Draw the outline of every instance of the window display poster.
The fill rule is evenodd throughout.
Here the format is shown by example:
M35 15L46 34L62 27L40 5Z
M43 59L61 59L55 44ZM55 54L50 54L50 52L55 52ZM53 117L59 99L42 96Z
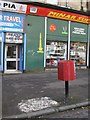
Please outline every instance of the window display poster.
M71 41L75 41L78 42L76 41L83 42L87 42L88 34L88 28L87 24L75 23L72 22L71 25Z
M15 32L24 32L24 22L25 18L24 20L24 15L20 15L11 13L2 13L4 14L0 14L0 31L8 32L6 31Z

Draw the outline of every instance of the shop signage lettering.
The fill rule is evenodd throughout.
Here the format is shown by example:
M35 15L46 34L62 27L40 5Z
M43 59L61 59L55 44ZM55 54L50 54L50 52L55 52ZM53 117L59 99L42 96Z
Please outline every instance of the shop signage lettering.
M4 16L4 21L8 21L9 23L9 21L16 22L21 22L20 17L12 16Z
M56 18L60 19L73 21L83 23L90 24L90 17L88 16L78 14L69 12L62 11L60 10L56 10L47 8L37 7L37 12L33 14L36 15L42 16L46 17L45 16L47 17ZM30 11L30 8L35 7L37 6L34 6L28 5L28 8L26 13L28 14L32 14Z
M16 3L8 2L4 1L0 1L0 10L8 11L13 12L26 13L27 7L27 5L24 5Z
M4 2L3 7L16 9L15 4L5 3Z
M87 22L86 23L88 22L88 18L80 17L73 15L62 13L54 12L50 12L50 14L49 12L47 16L50 17L58 18L63 19L74 21L81 22L79 21L83 22Z
M73 29L72 33L77 34L86 35L85 30L84 28L80 28L74 27L74 31Z
M24 21L24 16L20 16L15 14L10 14L12 13L8 14L10 13L4 13L0 15L0 31L12 31L23 32L23 28L24 29L23 27Z

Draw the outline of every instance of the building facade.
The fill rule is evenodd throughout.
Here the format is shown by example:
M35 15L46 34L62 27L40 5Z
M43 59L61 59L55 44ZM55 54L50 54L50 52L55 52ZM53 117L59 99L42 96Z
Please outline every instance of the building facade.
M90 0L74 0L76 1L70 0L26 0L24 1L24 0L21 2L25 3L24 2L37 2L47 4L59 6L64 7L68 7L66 8L70 9L68 8L80 11L82 10L86 12L86 11L90 11ZM10 0L9 1L16 2L20 2L22 1L20 0ZM9 0L5 0L7 1Z
M48 68L57 68L58 61L63 60L74 60L77 67L83 67L87 68L90 64L89 59L90 55L89 51L90 49L89 44L90 46L90 35L89 37L90 28L89 24L90 20L89 16L82 14L74 13L69 11L69 12L66 11L61 9L57 9L45 6L28 4L22 4L7 2L2 2L2 6L1 7L2 11L0 13L0 65L0 71L3 71L4 73L30 71L42 71Z
M1 1L1 3L0 10L1 8L0 15L0 71L3 71L4 73L15 72L13 73L18 72L22 72L24 68L24 62L23 64L24 57L23 57L24 52L24 48L25 44L24 46L25 34L25 17L24 13L26 13L26 8L27 6L25 5L14 3ZM23 7L23 9L20 8Z
M88 68L88 60L89 50L88 46L89 42L89 36L88 32L89 30L88 26L88 22L87 19L89 18L82 15L72 13L74 14L69 13L71 12L66 13L68 12L58 10L50 9L39 7L28 6L27 16L26 16L28 27L27 32L26 30L27 42L31 42L33 44L36 44L35 47L32 45L32 49L30 50L31 46L27 46L26 56L27 58L26 67L29 67L26 69L30 69L30 66L34 66L31 68L38 69L38 65L41 66L42 70L44 68L53 68L57 67L57 65L58 61L63 60L68 60L70 59L75 61L76 66L81 67L81 66L85 67L86 65ZM28 50L32 51L34 51L33 57L33 61L32 62L28 60L32 57L32 52L28 53ZM39 11L35 13L32 13L34 15L30 15L32 11L30 12L33 8ZM30 36L30 30L32 35L34 34L37 35L35 39L35 37L36 36ZM36 25L37 28L39 28L34 31ZM34 41L36 40L38 43L38 44ZM26 44L30 45L30 43L28 43ZM38 64L39 62L41 63L39 64ZM41 23L41 27L40 25ZM41 59L40 57L41 55ZM41 62L39 61L43 61ZM83 20L80 20L81 19Z

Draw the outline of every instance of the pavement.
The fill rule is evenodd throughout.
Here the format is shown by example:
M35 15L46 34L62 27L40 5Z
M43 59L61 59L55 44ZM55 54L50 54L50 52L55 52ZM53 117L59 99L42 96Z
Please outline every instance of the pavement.
M69 82L69 94L67 99L65 96L65 82L63 81L58 80L57 75L57 70L55 70L51 69L53 70L49 70L42 72L32 72L20 74L11 74L5 75L7 74L2 74L2 114L2 118L9 118L7 119L14 118L31 118L40 116L46 114L54 113L55 112L67 110L77 108L75 107L80 107L90 105L89 97L88 94L88 90L89 82L88 80L90 76L90 69L76 69L76 80L70 81Z

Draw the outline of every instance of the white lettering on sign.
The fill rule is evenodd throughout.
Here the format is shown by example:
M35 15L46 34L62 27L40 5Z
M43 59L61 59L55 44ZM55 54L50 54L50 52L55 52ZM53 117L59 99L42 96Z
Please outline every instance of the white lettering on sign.
M77 34L86 35L85 30L84 28L80 28L74 27L74 31L73 29L72 33Z
M0 26L4 26L13 27L15 25L12 23L4 22L0 22Z
M23 29L11 28L3 28L1 25L0 29L1 31L5 31L16 32L24 32Z
M10 16L4 16L4 21L13 22L21 22L20 17Z
M27 5L26 5L15 3L3 1L0 1L0 10L7 11L15 12L22 13L26 13Z

